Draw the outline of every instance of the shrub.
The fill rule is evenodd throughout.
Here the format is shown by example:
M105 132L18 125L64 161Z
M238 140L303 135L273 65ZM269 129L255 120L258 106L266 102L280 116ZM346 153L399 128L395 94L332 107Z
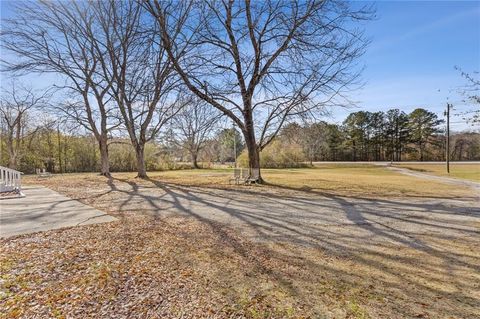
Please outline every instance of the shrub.
M294 143L288 144L276 139L262 151L260 155L260 166L263 168L291 168L306 167L306 158L301 146ZM248 154L246 150L238 157L238 162L241 167L248 167Z

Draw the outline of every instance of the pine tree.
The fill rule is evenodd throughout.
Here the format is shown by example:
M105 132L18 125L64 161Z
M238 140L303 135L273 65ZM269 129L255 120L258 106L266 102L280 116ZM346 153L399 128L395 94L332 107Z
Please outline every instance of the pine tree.
M423 161L427 144L429 143L433 135L441 132L439 126L444 120L439 120L437 115L422 108L418 108L409 114L409 121L410 141L415 144L420 155L420 161Z

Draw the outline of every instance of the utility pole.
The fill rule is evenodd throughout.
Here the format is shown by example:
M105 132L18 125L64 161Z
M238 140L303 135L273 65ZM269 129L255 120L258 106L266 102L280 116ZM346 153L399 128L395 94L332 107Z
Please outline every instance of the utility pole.
M447 172L449 175L450 171L450 122L449 124L450 116L450 108L452 108L452 105L449 103L447 103L447 108L444 114L446 116L447 120L446 139L446 166Z
M236 133L235 124L232 125L233 133L233 138L234 154L234 168L237 168L237 159L236 152L237 154L236 147Z

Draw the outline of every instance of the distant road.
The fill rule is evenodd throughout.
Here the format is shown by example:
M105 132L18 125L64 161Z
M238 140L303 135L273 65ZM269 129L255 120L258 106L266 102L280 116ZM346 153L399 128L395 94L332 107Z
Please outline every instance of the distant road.
M418 161L404 161L400 162L382 161L316 161L318 162L313 162L313 164L365 164L380 165L401 164L432 164L445 165L445 162L441 161L422 161L424 162ZM480 161L450 161L451 164L480 164Z
M475 190L478 196L480 194L480 183L472 181L455 178L444 176L439 176L427 174L411 170L410 169L397 166L388 166L387 169L406 175L429 180L433 180L464 187L469 187Z

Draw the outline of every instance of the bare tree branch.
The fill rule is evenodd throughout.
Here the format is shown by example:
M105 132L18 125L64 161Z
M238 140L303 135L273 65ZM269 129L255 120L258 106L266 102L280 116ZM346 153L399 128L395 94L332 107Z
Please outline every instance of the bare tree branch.
M282 1L181 1L167 1L147 0L142 3L156 20L163 44L174 67L188 88L197 96L230 117L243 133L249 153L249 166L253 169L259 168L259 152L273 140L287 120L322 112L326 106L342 103L344 94L357 85L361 69L356 64L358 57L362 55L368 42L364 38L362 30L358 27L361 22L370 18L372 11L370 7L355 8L347 2L334 0Z

